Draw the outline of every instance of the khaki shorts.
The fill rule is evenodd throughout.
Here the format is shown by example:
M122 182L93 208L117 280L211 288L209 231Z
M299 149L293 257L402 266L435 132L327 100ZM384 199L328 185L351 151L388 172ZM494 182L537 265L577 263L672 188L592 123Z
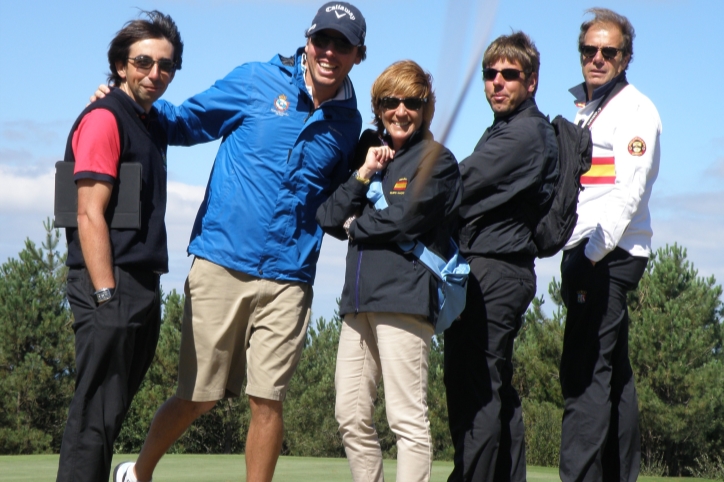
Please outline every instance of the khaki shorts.
M196 401L213 401L240 395L245 373L247 378L246 395L278 401L284 400L289 382L300 359L311 311L312 287L308 283L269 280L258 278L220 266L201 258L195 258L185 284L185 303L182 329L177 396L182 399Z

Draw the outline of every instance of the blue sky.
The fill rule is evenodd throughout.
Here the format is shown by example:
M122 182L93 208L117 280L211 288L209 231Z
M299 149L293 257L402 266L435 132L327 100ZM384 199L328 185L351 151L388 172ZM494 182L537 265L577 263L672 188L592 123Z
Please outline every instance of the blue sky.
M575 110L568 88L582 81L576 49L578 32L585 8L603 5L627 16L635 26L634 59L629 69L628 79L657 105L663 124L661 168L651 201L655 247L676 242L688 248L689 258L703 275L724 279L724 252L719 245L724 236L721 207L724 203L724 143L722 94L714 89L724 77L718 31L724 18L724 2L717 0L643 0L584 2L577 0L507 0L495 1L439 0L360 0L355 2L367 19L368 59L351 72L364 121L370 121L369 89L374 78L393 61L412 58L433 74L438 97L437 116L432 127L439 132L444 115L461 91L461 82L476 45L513 30L525 30L537 44L542 60L537 100L542 112L574 118ZM0 262L17 255L26 237L42 241L42 221L52 213L54 162L62 158L69 128L97 85L105 81L107 44L124 22L137 16L137 8L161 10L175 18L185 43L184 64L164 97L176 104L208 87L242 62L268 60L277 53L289 55L304 43L303 34L322 1L120 0L113 2L70 1L0 0L0 247ZM191 260L184 256L189 234L218 145L214 144L169 150L169 202L167 220L170 237L171 272L162 278L163 288L181 290ZM460 160L467 156L492 118L477 70L446 144ZM326 237L315 283L314 317L332 315L343 279L345 244ZM538 262L538 293L544 293L551 278L558 275L558 257ZM465 5L483 5L481 12ZM491 37L484 36L490 25Z

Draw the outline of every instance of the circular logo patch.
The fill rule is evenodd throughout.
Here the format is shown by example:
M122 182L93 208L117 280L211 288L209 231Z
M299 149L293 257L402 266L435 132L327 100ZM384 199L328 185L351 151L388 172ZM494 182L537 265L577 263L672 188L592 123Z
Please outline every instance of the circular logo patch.
M628 152L633 156L642 156L646 151L646 145L643 139L639 137L635 137L629 142L628 147Z
M287 98L284 94L280 94L275 100L274 105L278 112L285 112L289 107L289 102L288 104Z

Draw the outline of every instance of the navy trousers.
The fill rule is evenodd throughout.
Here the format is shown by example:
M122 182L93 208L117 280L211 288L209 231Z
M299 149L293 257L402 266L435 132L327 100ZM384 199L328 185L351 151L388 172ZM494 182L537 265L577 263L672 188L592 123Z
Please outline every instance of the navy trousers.
M480 257L469 258L471 267L466 306L461 317L444 333L444 378L446 389L450 430L455 450L453 471L447 481L509 481L520 482L526 480L524 432L520 398L512 385L513 369L512 361L514 340L521 327L524 313L535 294L536 282L532 258L520 263Z
M149 271L132 271L114 267L116 289L112 299L98 307L92 295L94 290L86 269L70 269L68 274L67 295L74 317L76 361L76 388L69 410L67 422L61 445L57 482L96 482L109 480L114 443L131 403L153 359L159 335L161 319L160 304L159 275Z
M561 294L567 309L564 343L560 369L560 379L565 405L563 418L559 473L563 482L584 481L636 481L640 465L640 437L637 400L633 372L628 355L628 336L629 320L626 302L627 292L636 288L649 260L644 257L635 257L618 247L593 266L584 253L586 241L574 248L564 252L561 268L562 279Z

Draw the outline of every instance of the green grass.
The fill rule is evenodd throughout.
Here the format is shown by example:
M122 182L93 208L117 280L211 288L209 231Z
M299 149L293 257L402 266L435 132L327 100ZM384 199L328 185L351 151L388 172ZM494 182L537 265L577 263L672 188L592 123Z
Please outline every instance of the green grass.
M154 482L236 482L244 480L244 455L166 455L154 474ZM311 458L299 457L280 457L275 474L274 482L335 482L350 481L351 477L346 459ZM0 482L29 482L54 481L58 464L58 455L34 455L32 456L0 456ZM529 480L535 482L558 482L558 468L529 467L527 475ZM435 462L433 466L432 482L445 482L452 466L451 462ZM396 462L392 460L385 460L385 480L394 482ZM641 482L671 482L679 479L658 477L639 477ZM113 464L126 460L133 460L135 456L115 455Z

